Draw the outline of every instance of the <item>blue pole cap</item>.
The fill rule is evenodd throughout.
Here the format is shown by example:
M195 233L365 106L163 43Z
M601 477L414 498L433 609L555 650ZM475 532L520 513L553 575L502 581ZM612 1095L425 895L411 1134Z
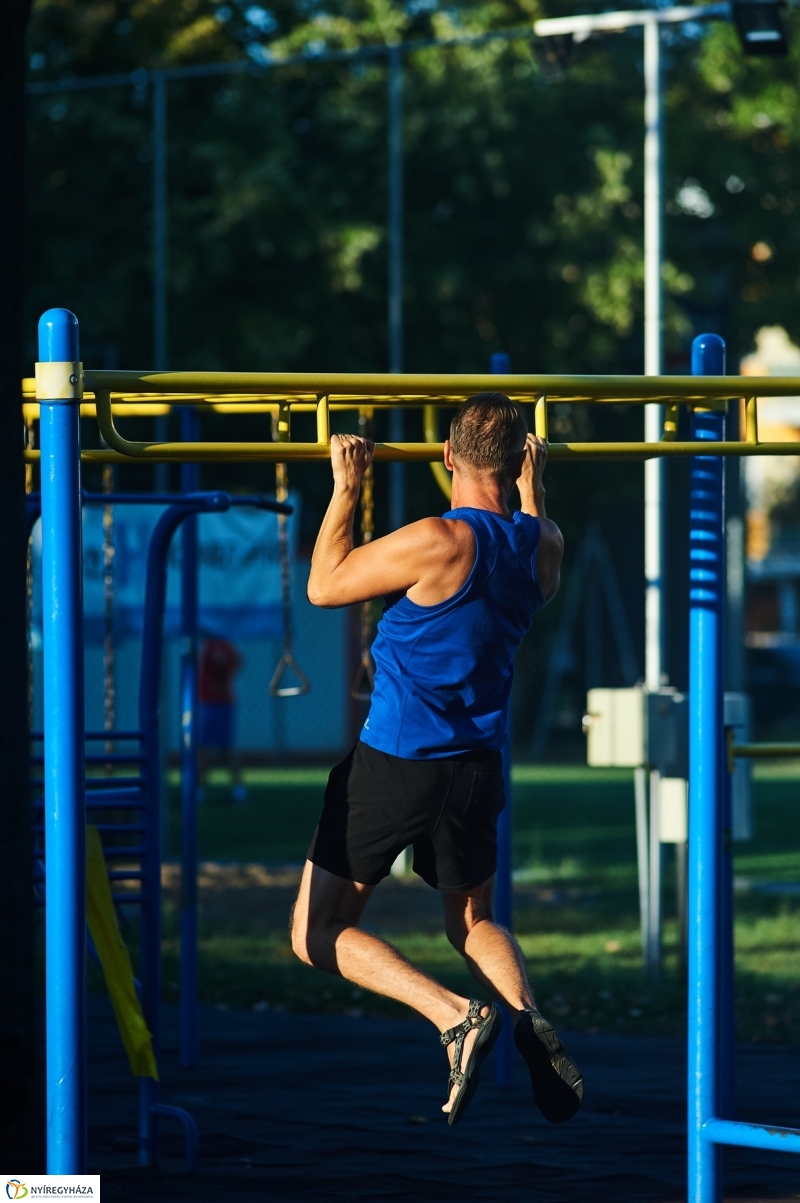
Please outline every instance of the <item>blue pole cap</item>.
M508 354L504 352L494 352L490 358L490 372L493 374L509 374L511 369L510 364L510 358Z
M67 309L54 308L47 311L41 316L38 326L38 362L75 362L79 360L79 323L75 315Z
M705 333L695 337L692 344L691 367L692 375L726 375L726 348L725 341L718 335L711 333Z

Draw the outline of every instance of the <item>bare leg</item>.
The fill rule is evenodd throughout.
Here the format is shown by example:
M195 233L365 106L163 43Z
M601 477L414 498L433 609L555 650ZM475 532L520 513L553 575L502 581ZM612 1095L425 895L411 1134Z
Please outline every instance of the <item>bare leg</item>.
M469 1000L455 994L415 967L390 944L357 926L374 887L348 881L306 862L291 921L292 946L296 955L306 963L331 974L337 974L360 986L408 1005L427 1018L443 1033L466 1018ZM465 1059L477 1034L472 1030L465 1039ZM452 1054L452 1044L447 1053Z
M560 1123L571 1118L579 1108L583 1095L583 1083L579 1070L566 1053L552 1025L539 1014L523 1016L522 1012L535 1008L535 999L528 980L522 952L510 932L494 923L491 908L493 878L470 893L443 894L446 930L451 943L461 952L475 978L484 984L514 1012L515 1045L528 1065L535 1101L549 1122Z
M528 979L523 955L519 945L508 930L494 923L491 906L494 878L468 893L442 893L446 933L451 943L464 957L473 976L516 1013L535 1006L535 999Z

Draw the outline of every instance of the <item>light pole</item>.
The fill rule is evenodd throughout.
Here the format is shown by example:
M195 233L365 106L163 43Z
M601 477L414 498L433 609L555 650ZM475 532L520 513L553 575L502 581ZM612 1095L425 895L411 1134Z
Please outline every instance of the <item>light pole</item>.
M578 40L594 32L612 32L643 25L644 67L644 374L660 376L663 370L663 98L661 60L661 24L730 16L728 4L701 7L613 13L538 21L533 28L538 37L570 33ZM642 767L635 770L636 819L642 939L646 966L652 975L657 976L661 959L662 848L660 839L659 774ZM644 464L645 682L647 690L659 690L664 669L663 576L664 554L664 461L655 457ZM656 442L661 438L663 415L662 405L645 405L645 441Z
M645 134L644 149L644 317L645 375L661 376L663 368L663 294L662 275L663 253L663 104L661 65L661 31L658 22L651 20L644 25ZM661 687L664 668L664 498L665 466L663 458L652 458L644 464L645 586L645 683L648 690L656 691ZM646 966L651 975L658 976L661 959L662 847L660 837L660 791L658 770L651 769L649 774L648 855ZM652 404L645 407L645 441L656 442L662 437L663 406Z

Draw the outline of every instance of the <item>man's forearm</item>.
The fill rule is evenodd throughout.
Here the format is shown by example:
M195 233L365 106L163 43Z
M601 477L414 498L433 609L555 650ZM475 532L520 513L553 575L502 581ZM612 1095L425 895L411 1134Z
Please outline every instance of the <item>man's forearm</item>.
M545 501L545 491L543 486L536 489L522 485L518 481L518 486L522 512L528 515L539 518L546 518Z
M344 561L353 549L353 526L360 493L358 488L340 489L336 488L323 520L313 551L308 586L308 595L311 600L324 594L324 588L327 580Z

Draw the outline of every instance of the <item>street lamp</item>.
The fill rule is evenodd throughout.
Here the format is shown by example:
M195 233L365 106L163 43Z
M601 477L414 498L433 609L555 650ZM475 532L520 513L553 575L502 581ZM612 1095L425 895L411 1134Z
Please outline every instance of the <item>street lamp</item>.
M784 6L779 0L735 0L732 4L732 12L745 56L785 56L788 52L788 43L787 32L782 10Z

